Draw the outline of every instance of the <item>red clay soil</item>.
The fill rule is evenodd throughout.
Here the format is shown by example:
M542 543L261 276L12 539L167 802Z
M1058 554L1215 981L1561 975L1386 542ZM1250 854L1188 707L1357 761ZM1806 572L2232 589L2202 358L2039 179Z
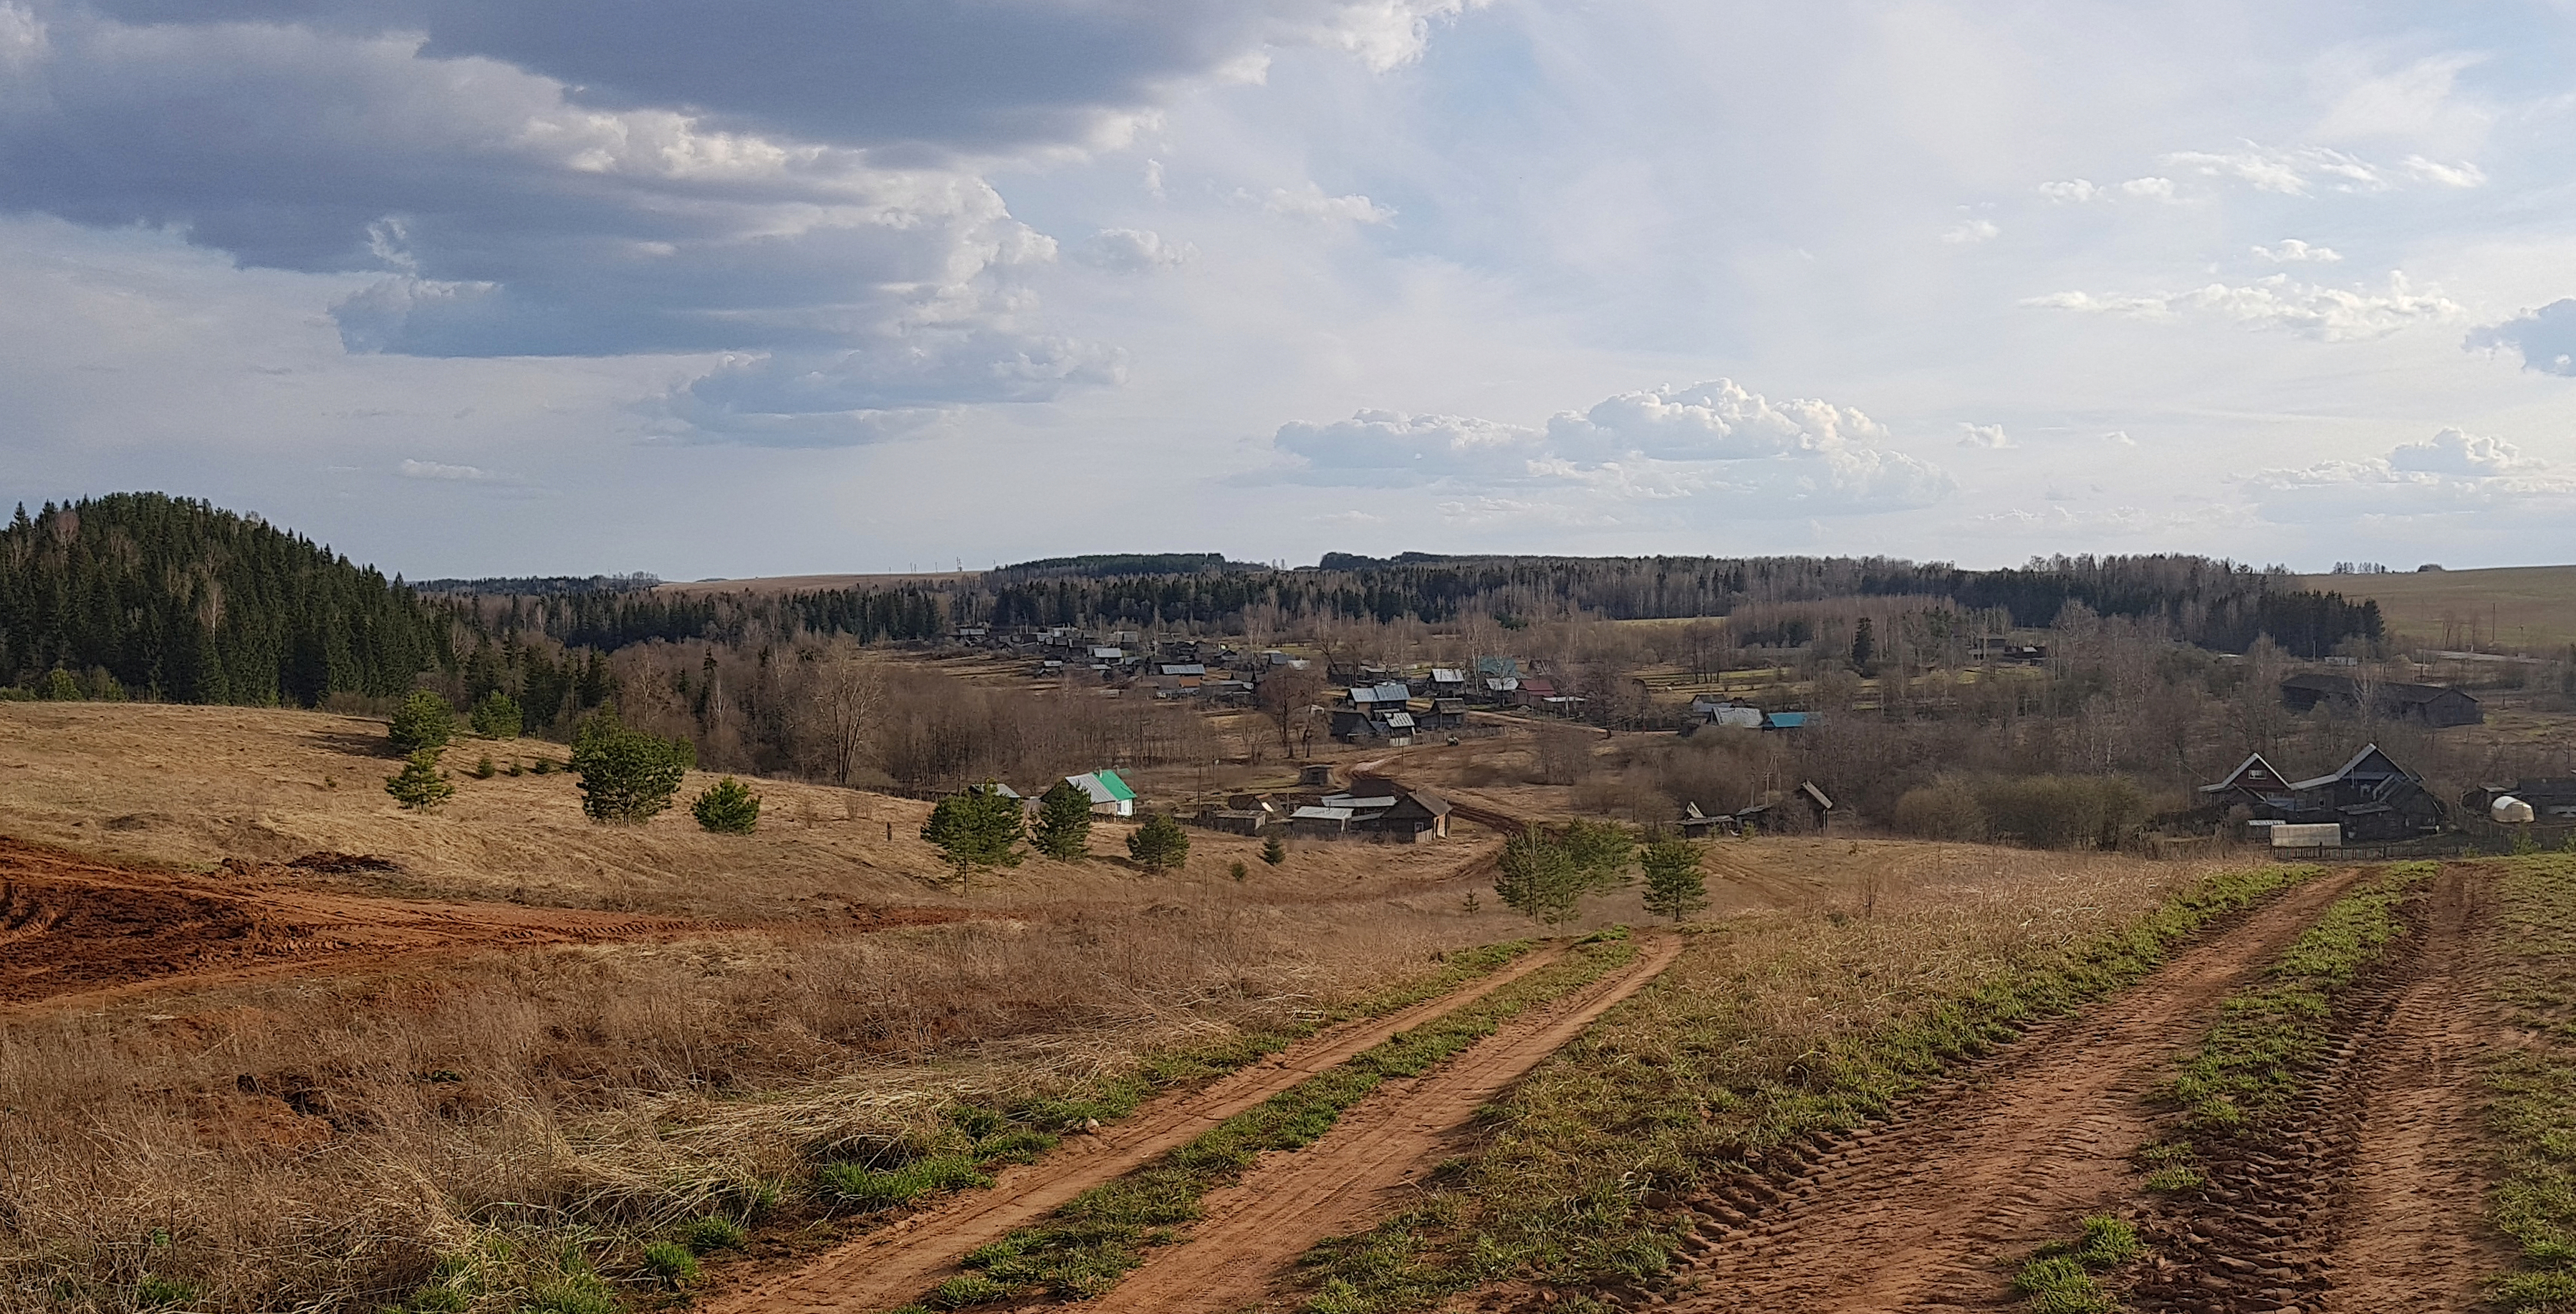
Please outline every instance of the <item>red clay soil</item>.
M1005 1169L992 1189L958 1195L835 1249L790 1273L703 1303L709 1314L853 1314L902 1306L957 1270L956 1261L970 1251L1030 1224L1089 1188L1116 1179L1195 1138L1218 1123L1401 1032L1440 1016L1558 959L1560 947L1532 952L1457 991L1389 1015L1330 1028L1261 1063L1237 1071L1204 1087L1153 1102L1134 1116L1092 1135L1072 1138L1034 1165ZM1127 1309L1124 1290L1104 1306Z
M2228 993L2256 978L2358 873L2309 881L2180 954L2143 981L2091 1010L2035 1030L1959 1084L1812 1157L1772 1165L1766 1176L1742 1175L1687 1203L1702 1216L1703 1239L1668 1307L1684 1311L1847 1311L2002 1309L2012 1307L2005 1285L2012 1262L2065 1232L2077 1217L2123 1199L2133 1182L2129 1157L2156 1134L2156 1111L2146 1100L2178 1049L2199 1037ZM1495 1293L1487 1307L1527 1304L1517 1294Z
M2300 1309L2310 1311L2470 1310L2482 1307L2481 1280L2512 1266L2513 1248L2483 1220L2489 1182L2483 1159L2484 1060L2505 1040L2480 985L2492 910L2483 875L2456 865L2444 869L2413 919L2417 926L2383 971L2338 1000L2334 1022L2344 1040L2307 1079L2290 1124L2261 1143L2204 1146L2206 1185L2153 1208L2143 1230L2159 1256L2130 1292L2130 1307L2143 1311Z
M1103 1302L1121 1311L1186 1314L1234 1310L1259 1300L1311 1247L1330 1236L1358 1231L1403 1208L1415 1185L1445 1158L1458 1153L1472 1116L1606 1012L1653 981L1682 952L1679 938L1664 935L1648 942L1630 967L1514 1020L1454 1060L1419 1077L1389 1081L1344 1115L1322 1139L1303 1150L1268 1153L1241 1182L1208 1196L1205 1216L1180 1245L1152 1251L1146 1264Z
M677 919L498 904L398 900L317 890L293 868L229 866L208 875L122 864L0 838L0 1009L284 971L332 971L374 966L393 956L511 946L613 942L700 933L719 927ZM328 853L312 859L315 872L347 872L381 861ZM940 910L904 910L947 921Z
M2481 1223L2491 1181L2482 1155L2485 1060L2505 1038L2483 999L2483 948L2494 910L2483 879L2453 865L2435 885L2423 953L2374 1033L2366 1036L2367 1068L2359 1080L2337 1085L2353 1094L2354 1157L2339 1243L2327 1254L2327 1310L2373 1311L2409 1307L2474 1308L2482 1280L2511 1266L2512 1248Z

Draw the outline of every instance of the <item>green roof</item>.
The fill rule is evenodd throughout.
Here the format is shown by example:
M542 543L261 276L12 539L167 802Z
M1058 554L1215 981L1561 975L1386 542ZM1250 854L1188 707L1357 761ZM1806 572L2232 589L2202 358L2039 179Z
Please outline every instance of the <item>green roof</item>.
M1092 774L1104 785L1113 801L1132 801L1137 797L1133 790L1112 769L1103 769Z

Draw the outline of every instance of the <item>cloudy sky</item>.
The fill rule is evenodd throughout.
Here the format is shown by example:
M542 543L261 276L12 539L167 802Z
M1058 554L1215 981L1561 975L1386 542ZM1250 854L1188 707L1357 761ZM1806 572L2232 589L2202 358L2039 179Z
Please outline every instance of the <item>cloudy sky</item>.
M2189 550L2319 569L2338 559L2461 565L2576 562L2576 3L1714 3L1710 0L629 0L0 0L0 498L160 488L255 511L409 575L648 570L670 577L966 567L1071 551L1188 550L1309 562L1322 550L1886 553L1993 566L2043 552Z

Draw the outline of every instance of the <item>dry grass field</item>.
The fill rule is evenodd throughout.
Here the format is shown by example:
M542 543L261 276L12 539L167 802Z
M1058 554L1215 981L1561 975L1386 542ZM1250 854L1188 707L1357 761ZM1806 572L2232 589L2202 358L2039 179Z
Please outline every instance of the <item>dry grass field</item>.
M1594 900L1554 944L1468 953L1539 929L1494 905L1495 836L1472 824L1423 847L1301 843L1273 870L1252 841L1200 832L1181 873L1145 877L1104 824L1085 864L1031 860L962 894L916 832L928 804L771 781L759 834L707 836L678 811L631 829L586 824L566 774L473 777L473 761L562 760L560 744L462 742L447 753L458 797L428 817L392 806L378 722L285 710L0 703L0 1311L357 1310L602 1314L696 1300L743 1312L1095 1299L1105 1308L1379 1310L1671 1302L1698 1309L1870 1307L1936 1297L2006 1307L2012 1263L2135 1191L2127 1153L2155 1131L2155 1083L2212 1017L2364 874L2185 862L1831 835L1713 842L1703 853L1712 906L1684 928L1573 945L1563 935L1645 919L1633 888ZM1505 816L1554 819L1596 809L1577 788L1526 784L1533 744L1521 733L1334 759L1441 789ZM1148 801L1233 784L1171 768L1145 777ZM851 1273L906 1275L866 1299Z
M2299 587L2337 591L2348 598L2377 600L2388 629L2431 647L2465 648L2470 644L2472 626L2482 649L2503 648L2546 654L2576 643L2576 566L2537 566L2375 575L2301 576Z

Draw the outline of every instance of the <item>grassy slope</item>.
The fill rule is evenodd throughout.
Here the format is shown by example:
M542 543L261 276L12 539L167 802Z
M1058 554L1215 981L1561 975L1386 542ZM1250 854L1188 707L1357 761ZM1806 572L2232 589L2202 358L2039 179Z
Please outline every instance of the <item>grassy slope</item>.
M2522 1044L2497 1061L2492 1075L2494 1098L2489 1117L2501 1151L2502 1181L2494 1198L2494 1221L2523 1248L2524 1270L2504 1277L2497 1290L2499 1304L2518 1310L2576 1310L2576 858L2554 856L2519 859L2503 866L2504 964L2497 987Z
M1667 1201L1648 1196L1729 1173L1818 1133L1849 1128L1884 1112L1954 1063L1983 1053L2032 1024L2135 981L2206 924L2313 874L2315 869L2273 867L2221 875L2083 937L2004 940L1998 956L1972 955L1938 975L1924 968L1935 948L1909 939L1905 930L1833 925L1839 946L1706 935L1654 987L1615 1010L1495 1110L1484 1152L1444 1175L1421 1207L1367 1234L1330 1243L1310 1257L1317 1314L1358 1314L1422 1308L1461 1288L1518 1275L1554 1283L1648 1279L1664 1270L1681 1233ZM1834 1026L1845 1011L1870 1018L1868 1025ZM1789 1014L1821 1018L1800 1026Z

